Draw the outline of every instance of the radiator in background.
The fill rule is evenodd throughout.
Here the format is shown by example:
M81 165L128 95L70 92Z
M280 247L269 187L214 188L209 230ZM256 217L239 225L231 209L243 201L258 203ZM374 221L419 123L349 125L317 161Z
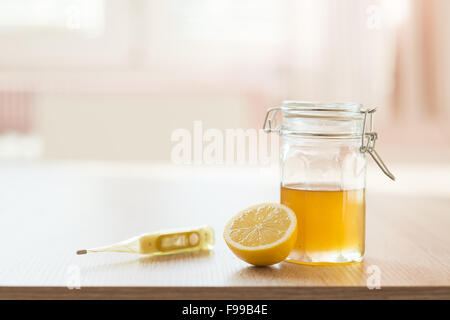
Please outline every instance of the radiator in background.
M34 107L35 97L34 93L28 90L12 89L0 89L0 160L11 159L37 159L42 156L43 148L43 143L42 138L36 133L36 116Z

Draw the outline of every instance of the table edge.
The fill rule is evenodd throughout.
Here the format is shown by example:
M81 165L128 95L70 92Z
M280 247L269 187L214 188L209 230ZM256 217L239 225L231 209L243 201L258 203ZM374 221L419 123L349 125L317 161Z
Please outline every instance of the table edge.
M152 300L271 300L342 299L346 300L397 299L417 299L450 300L450 286L396 287L391 286L371 290L366 287L351 286L347 287L215 287L115 287L83 287L79 289L69 289L65 287L49 287L1 286L0 291L0 300L120 300L125 299Z

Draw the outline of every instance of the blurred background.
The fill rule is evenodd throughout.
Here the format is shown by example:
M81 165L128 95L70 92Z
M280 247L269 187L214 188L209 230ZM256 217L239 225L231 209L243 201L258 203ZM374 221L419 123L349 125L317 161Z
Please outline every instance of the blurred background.
M352 101L378 107L375 124L380 136L378 148L388 160L405 162L424 161L450 163L450 2L446 0L235 0L224 1L190 0L1 0L0 8L0 160L22 159L112 161L127 162L169 162L172 145L171 134L175 128L192 129L193 120L202 120L205 128L260 128L267 108L287 99L323 101Z

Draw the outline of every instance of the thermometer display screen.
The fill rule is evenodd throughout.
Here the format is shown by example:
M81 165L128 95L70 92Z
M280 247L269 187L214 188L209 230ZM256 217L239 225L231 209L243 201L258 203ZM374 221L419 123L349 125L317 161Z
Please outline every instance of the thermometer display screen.
M157 242L157 245L160 251L168 251L187 248L191 248L200 245L201 238L199 232L188 232L186 233L178 233L168 234L160 236Z
M175 235L171 235L162 237L161 242L161 249L164 250L175 248L183 248L187 246L188 244L188 240L186 235L184 234L173 234Z

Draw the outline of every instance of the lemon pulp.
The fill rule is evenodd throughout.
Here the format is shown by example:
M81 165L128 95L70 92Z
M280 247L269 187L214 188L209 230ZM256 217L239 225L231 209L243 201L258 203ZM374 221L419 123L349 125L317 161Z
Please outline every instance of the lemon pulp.
M225 227L224 236L225 241L234 254L243 260L251 264L258 265L271 265L283 261L289 254L295 244L297 236L297 221L294 212L286 206L275 203L264 203L252 206L241 211L230 220Z

